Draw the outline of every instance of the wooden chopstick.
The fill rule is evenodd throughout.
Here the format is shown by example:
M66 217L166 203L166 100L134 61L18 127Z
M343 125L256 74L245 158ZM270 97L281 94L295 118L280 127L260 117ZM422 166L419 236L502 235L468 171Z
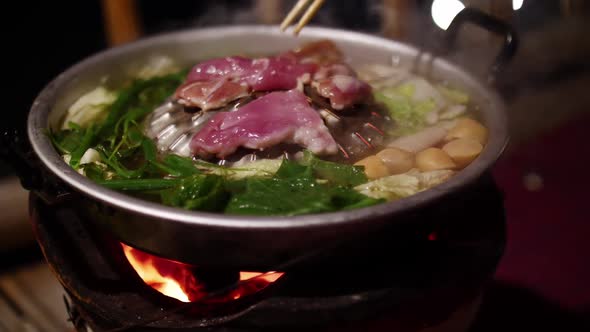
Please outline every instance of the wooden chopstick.
M305 13L294 30L294 34L298 36L299 33L303 28L314 16L321 7L323 4L325 0L315 0Z
M309 6L299 21L293 32L297 36L305 26L314 16L321 7L325 1L325 0L306 0L299 0L291 10L280 25L280 29L284 31L291 25L296 18L302 13L306 6ZM309 3L312 2L310 6Z
M285 31L289 25L291 25L295 18L300 14L303 9L311 0L299 0L294 6L288 14L283 21L280 26L281 31Z

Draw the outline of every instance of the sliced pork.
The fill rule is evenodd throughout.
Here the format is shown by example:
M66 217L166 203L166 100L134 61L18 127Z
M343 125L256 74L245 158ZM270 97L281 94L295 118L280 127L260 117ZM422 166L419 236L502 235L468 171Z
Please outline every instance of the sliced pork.
M254 91L264 91L287 90L293 89L297 87L298 79L305 83L309 83L311 76L317 69L317 65L313 64L305 64L296 62L295 59L286 57L277 57L273 58L254 59L252 62L252 70L250 74L241 79L245 81L251 86Z
M296 58L300 63L313 63L324 66L336 63L344 63L344 58L343 54L334 42L327 40L320 40L318 41L312 42L302 45L301 47L286 53Z
M189 74L186 83L177 90L176 97L181 103L187 106L196 107L206 110L221 107L226 103L241 97L252 91L264 91L289 90L297 87L299 80L303 83L309 83L311 76L317 69L317 65L298 63L294 57L275 57L255 59L250 59L239 57L228 57L204 62L194 67Z
M232 154L240 147L252 149L264 149L282 143L295 143L319 155L336 154L338 150L337 144L318 113L308 103L306 96L298 90L291 90L282 92L272 92L244 106L233 112L222 112L216 115L198 132L193 136L190 146L194 154L203 157L215 156L222 159Z
M335 75L344 75L356 77L356 74L352 68L348 65L344 63L333 63L335 64L325 65L320 67L313 76L313 80L320 80L325 79L331 77Z
M287 90L295 88L297 84L297 80L307 74L312 75L317 69L317 64L305 64L297 62L296 58L283 56L265 58L251 59L240 57L229 57L211 60L202 63L194 67L189 74L187 78L187 82L200 81L208 81L222 79L243 83L251 87L254 91Z
M222 80L194 81L185 83L178 88L176 92L176 97L181 104L192 107L197 107L203 110L208 110L222 107L226 105L230 102L250 94L250 89L246 84L220 79Z
M362 102L372 97L370 85L360 80L354 76L337 74L329 77L314 81L312 85L316 88L318 94L330 100L331 107L336 110L341 110Z
M319 41L307 44L300 48L272 57L253 59L235 56L209 60L201 63L192 68L185 83L176 92L175 96L179 103L192 107L197 107L203 110L218 108L253 91L267 91L290 90L305 84L311 84L323 98L327 98L334 109L339 110L344 109L366 100L371 95L370 86L359 80L353 70L344 63L342 54L335 44L329 41Z

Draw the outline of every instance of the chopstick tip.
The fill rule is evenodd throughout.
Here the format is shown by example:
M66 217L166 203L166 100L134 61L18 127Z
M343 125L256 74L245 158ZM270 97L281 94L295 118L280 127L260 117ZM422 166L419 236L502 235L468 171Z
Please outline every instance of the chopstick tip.
M314 16L325 1L326 0L314 0L310 7L306 10L295 28L294 27L293 34L297 37L301 31L306 24L309 23L313 16ZM313 0L299 0L296 4L288 14L283 21L280 26L280 30L284 33L287 29L293 22L297 16L301 14L307 4Z

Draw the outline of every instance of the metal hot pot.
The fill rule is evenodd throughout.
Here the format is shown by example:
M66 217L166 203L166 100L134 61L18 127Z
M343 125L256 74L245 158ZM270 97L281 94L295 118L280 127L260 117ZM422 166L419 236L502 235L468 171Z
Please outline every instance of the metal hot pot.
M449 203L459 207L463 197L487 176L488 171L504 149L508 139L505 107L501 99L487 83L481 83L460 66L406 44L370 35L340 30L312 27L306 28L298 38L282 33L276 27L260 26L232 26L184 31L161 35L105 51L88 58L66 70L45 87L34 102L28 120L28 137L40 166L34 168L37 180L26 179L39 194L58 204L68 204L85 215L87 221L107 229L121 241L148 252L179 261L226 268L287 270L291 267L321 262L312 257L327 257L325 253L342 247L339 263L352 264L365 262L367 255L388 253L392 243L402 242L406 234L434 223L437 215L443 215ZM82 94L97 85L106 74L113 80L126 78L124 74L153 54L164 54L188 65L202 59L238 53L271 54L295 47L303 42L326 38L333 40L354 63L391 63L393 58L418 73L436 79L443 79L468 91L480 106L481 118L490 132L490 139L481 155L470 165L444 184L404 199L358 210L291 217L267 217L233 216L181 210L142 200L102 187L74 171L64 162L46 134L48 128L55 126L67 107ZM516 40L512 30L501 22L477 11L466 9L457 16L447 32L447 38L451 43L463 23L473 23L504 36L505 42L494 68L511 57L515 50ZM447 217L435 222L448 222Z

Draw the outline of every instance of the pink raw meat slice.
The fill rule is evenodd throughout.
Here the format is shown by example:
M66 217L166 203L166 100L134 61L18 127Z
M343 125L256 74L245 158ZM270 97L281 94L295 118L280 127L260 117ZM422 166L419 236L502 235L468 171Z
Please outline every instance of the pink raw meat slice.
M279 56L266 58L250 59L239 57L228 57L220 59L209 60L194 67L189 74L187 78L187 82L200 81L208 81L220 79L229 80L246 84L256 91L288 90L296 87L298 79L306 74L312 75L318 67L314 64L306 64L298 63L294 57Z
M316 154L335 154L338 150L337 144L317 112L309 106L306 96L297 89L284 92L273 92L254 101L233 112L223 112L216 115L197 133L193 136L190 146L194 154L204 157L214 155L221 159L230 155L240 147L252 149L264 149L283 142L299 144Z
M251 59L240 57L229 57L210 60L193 67L187 78L186 82L176 91L176 98L184 105L201 108L205 110L220 107L229 102L245 95L250 91L263 91L286 90L296 88L299 80L308 84L312 74L317 70L317 65L298 63L294 57L280 56L267 58Z
M240 77L247 74L251 70L252 64L252 59L236 56L222 58L212 59L198 64L192 68L187 77L187 82L200 81L207 81L222 78L227 78Z
M371 95L370 86L356 78L354 70L344 63L343 56L337 46L331 41L324 40L307 44L300 48L272 57L252 59L237 56L208 60L193 67L188 75L186 83L177 90L176 97L179 102L187 106L198 107L204 110L221 107L227 103L243 96L252 91L265 91L288 90L296 88L300 82L305 84L311 82L321 96L329 99L333 108L339 110L347 108L363 101Z
M371 96L371 87L366 83L353 76L337 74L336 75L318 80L313 83L320 95L329 99L332 107L336 110L341 110L348 107L366 100Z
M242 79L249 84L255 91L289 90L297 87L298 79L305 83L309 83L311 76L317 69L317 65L313 64L304 64L296 62L294 58L282 57L276 57L272 58L264 58L252 60L252 73Z
M344 75L356 77L356 74L352 68L348 64L342 63L334 63L336 64L327 65L320 67L313 76L313 80L320 80L331 77L337 75Z
M178 88L176 92L177 101L185 106L198 107L204 111L221 107L225 105L229 102L248 95L249 93L249 89L247 85L224 80L214 80L210 81L197 81L185 83Z
M335 43L329 40L321 40L313 42L307 43L296 49L284 54L294 56L298 62L305 63L315 63L323 66L343 62L343 54Z

